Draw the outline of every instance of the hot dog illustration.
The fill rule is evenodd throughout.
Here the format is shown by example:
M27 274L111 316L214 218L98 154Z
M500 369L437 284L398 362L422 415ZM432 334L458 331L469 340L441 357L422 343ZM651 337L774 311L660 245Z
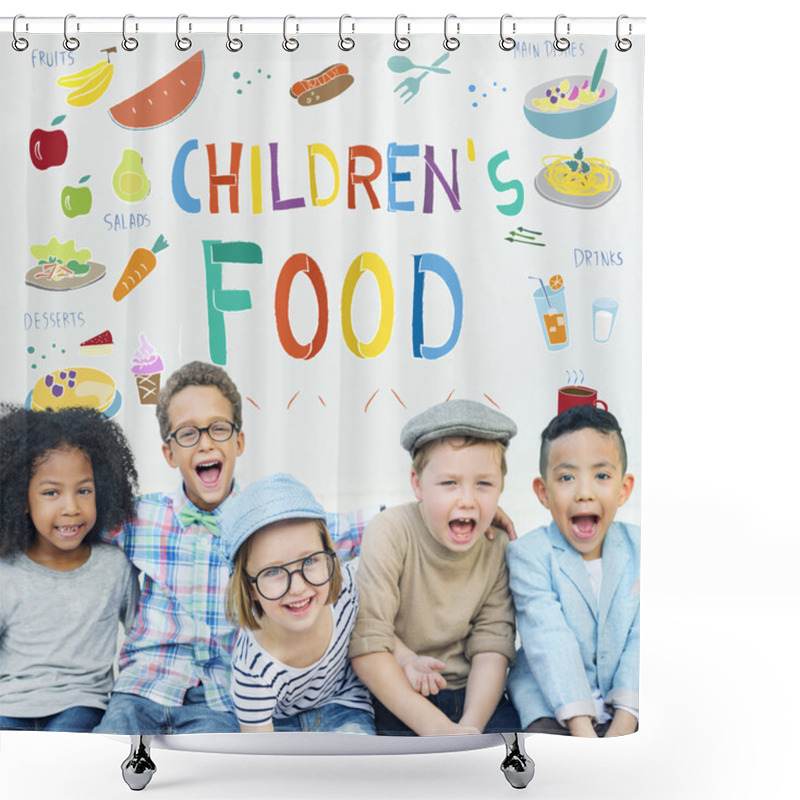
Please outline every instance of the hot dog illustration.
M295 82L290 89L290 94L301 106L309 106L324 102L338 96L353 84L354 78L349 73L348 67L344 64L339 63L328 67L314 76Z

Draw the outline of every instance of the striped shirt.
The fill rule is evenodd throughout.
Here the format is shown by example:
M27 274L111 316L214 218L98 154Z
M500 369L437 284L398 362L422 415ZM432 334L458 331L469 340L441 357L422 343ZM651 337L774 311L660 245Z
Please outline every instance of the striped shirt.
M135 620L124 641L120 656L120 670L113 691L137 695L167 706L180 706L189 688L203 683L206 701L213 710L235 710L229 691L231 679L230 659L236 630L224 613L229 572L220 537L198 523L185 526L178 516L185 505L195 509L181 488L172 494L150 494L139 497L135 519L118 530L105 534L104 540L118 544L142 575L142 590ZM343 561L358 554L364 526L378 508L341 515L328 515L326 521L338 552ZM218 516L225 501L213 513Z
M332 703L373 712L368 692L355 674L347 656L350 635L358 612L358 591L351 564L345 564L342 570L343 584L339 598L332 608L334 625L330 642L322 658L308 667L294 668L279 662L258 644L252 631L243 629L238 632L233 657L233 674L232 691L237 718L241 724L253 726L264 725L276 718L285 718Z

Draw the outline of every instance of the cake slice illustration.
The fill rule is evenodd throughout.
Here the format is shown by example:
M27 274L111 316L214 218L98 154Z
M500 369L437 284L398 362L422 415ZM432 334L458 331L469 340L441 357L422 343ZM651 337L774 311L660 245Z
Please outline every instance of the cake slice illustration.
M110 330L106 330L101 333L79 344L81 354L86 355L106 355L112 353L113 339Z
M148 341L142 332L139 337L139 346L133 355L131 371L135 376L141 405L152 405L156 404L160 388L160 381L164 366L161 357Z

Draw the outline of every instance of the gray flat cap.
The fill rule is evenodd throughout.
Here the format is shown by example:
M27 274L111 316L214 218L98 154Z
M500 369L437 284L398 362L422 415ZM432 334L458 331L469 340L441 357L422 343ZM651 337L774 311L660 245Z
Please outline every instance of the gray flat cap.
M466 436L507 443L517 432L516 424L507 416L479 402L463 399L456 399L437 404L409 420L401 431L400 444L413 456L421 446L431 441L447 437Z

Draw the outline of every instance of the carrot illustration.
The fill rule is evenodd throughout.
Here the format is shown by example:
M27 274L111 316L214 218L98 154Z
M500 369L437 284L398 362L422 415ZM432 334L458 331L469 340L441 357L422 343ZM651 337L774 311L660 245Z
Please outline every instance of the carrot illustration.
M133 252L125 269L113 291L113 300L119 301L129 294L156 267L156 259L155 254L169 246L163 235L159 235L152 249L138 248Z

